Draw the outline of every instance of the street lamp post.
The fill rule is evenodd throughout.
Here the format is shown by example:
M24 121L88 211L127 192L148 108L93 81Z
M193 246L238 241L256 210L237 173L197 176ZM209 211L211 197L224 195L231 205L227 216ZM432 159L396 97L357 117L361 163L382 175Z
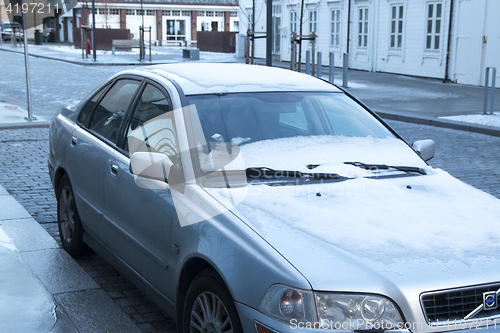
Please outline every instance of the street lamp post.
M92 0L92 42L93 56L93 60L96 61L96 36L95 17L95 13L96 9L95 4L95 0Z

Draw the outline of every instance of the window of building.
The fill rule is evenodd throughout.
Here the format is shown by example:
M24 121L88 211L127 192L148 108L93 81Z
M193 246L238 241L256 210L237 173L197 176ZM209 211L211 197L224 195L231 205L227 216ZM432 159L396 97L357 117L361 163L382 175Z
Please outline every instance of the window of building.
M281 5L273 5L272 8L272 13L275 14L281 14Z
M182 11L182 16L190 16L190 14L191 16L190 11Z
M119 15L119 9L109 9L110 15Z
M197 16L201 16L201 17L205 16L205 11L198 11L197 14Z
M238 17L238 12L230 12L230 17Z
M426 39L426 50L435 51L439 50L440 46L441 29L442 13L442 3L427 3L427 12Z
M332 9L331 12L331 32L330 45L336 47L340 46L340 24L341 20L340 15L340 9Z
M215 17L222 17L224 16L224 12L222 11L216 11L215 13Z
M146 15L150 16L154 16L155 14L155 10L146 10Z
M298 17L296 12L292 10L290 13L290 31L293 32L297 32L297 27Z
M178 10L172 10L172 16L180 16L180 11Z
M171 19L173 20L167 20L167 33L166 33L168 42L169 41L184 41L186 38L186 22L184 19L180 20L175 20Z
M368 30L369 16L368 18L369 12L368 7L359 7L358 10L358 40L357 44L358 48L367 48L368 44Z
M239 32L239 21L234 21L233 24L233 28L235 32Z
M126 15L135 15L135 10L131 9L126 9Z
M391 8L391 19L390 42L390 49L402 49L403 31L403 25L404 9L403 5L392 5Z
M106 8L100 8L98 9L99 15L107 15L108 13Z
M170 10L163 10L162 13L163 16L170 16L171 14Z
M206 11L205 14L207 17L213 17L214 16L214 12L212 11Z
M317 12L316 10L313 10L309 11L309 30L310 34L318 32L317 31Z
M140 15L140 16L144 15L144 10L136 10L136 15Z

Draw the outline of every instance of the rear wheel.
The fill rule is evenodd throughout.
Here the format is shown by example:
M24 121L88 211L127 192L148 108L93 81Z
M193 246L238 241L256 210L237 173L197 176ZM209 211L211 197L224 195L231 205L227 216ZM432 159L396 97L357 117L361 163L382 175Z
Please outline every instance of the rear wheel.
M61 178L60 182L57 200L58 225L61 242L64 249L72 256L78 256L88 254L92 250L82 241L83 229L76 206L74 196L70 182L68 177L65 175Z
M239 333L243 332L234 302L223 282L216 272L210 269L202 272L195 278L189 288L186 298L183 319L183 329L184 333L224 333L226 332Z

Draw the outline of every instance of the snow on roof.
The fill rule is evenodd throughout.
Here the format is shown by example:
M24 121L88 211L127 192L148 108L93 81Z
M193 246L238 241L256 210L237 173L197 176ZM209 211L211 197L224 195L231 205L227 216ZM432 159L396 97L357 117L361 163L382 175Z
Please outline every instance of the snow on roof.
M153 66L143 69L163 76L167 76L178 82L186 95L218 93L251 92L274 91L324 91L337 92L341 90L326 82L308 75L283 69L262 66L238 64L188 63L181 64L172 64Z

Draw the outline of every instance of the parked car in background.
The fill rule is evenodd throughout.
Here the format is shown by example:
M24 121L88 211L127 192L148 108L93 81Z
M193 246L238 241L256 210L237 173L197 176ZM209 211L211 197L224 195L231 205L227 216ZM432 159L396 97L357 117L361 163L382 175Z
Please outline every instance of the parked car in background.
M16 40L21 41L23 41L23 30L22 25L17 22L2 22L0 26L0 31L3 41L10 41L13 34L16 36Z
M499 324L500 307L496 307L500 290L500 201L425 163L434 156L434 141L425 139L409 145L374 113L342 89L312 76L280 69L248 65L186 63L123 71L99 86L76 106L64 105L51 121L48 166L57 198L58 222L62 245L71 255L80 255L93 248L140 287L177 322L178 332L290 332L299 328L309 333L323 329L346 331L440 332L462 330L478 331Z

